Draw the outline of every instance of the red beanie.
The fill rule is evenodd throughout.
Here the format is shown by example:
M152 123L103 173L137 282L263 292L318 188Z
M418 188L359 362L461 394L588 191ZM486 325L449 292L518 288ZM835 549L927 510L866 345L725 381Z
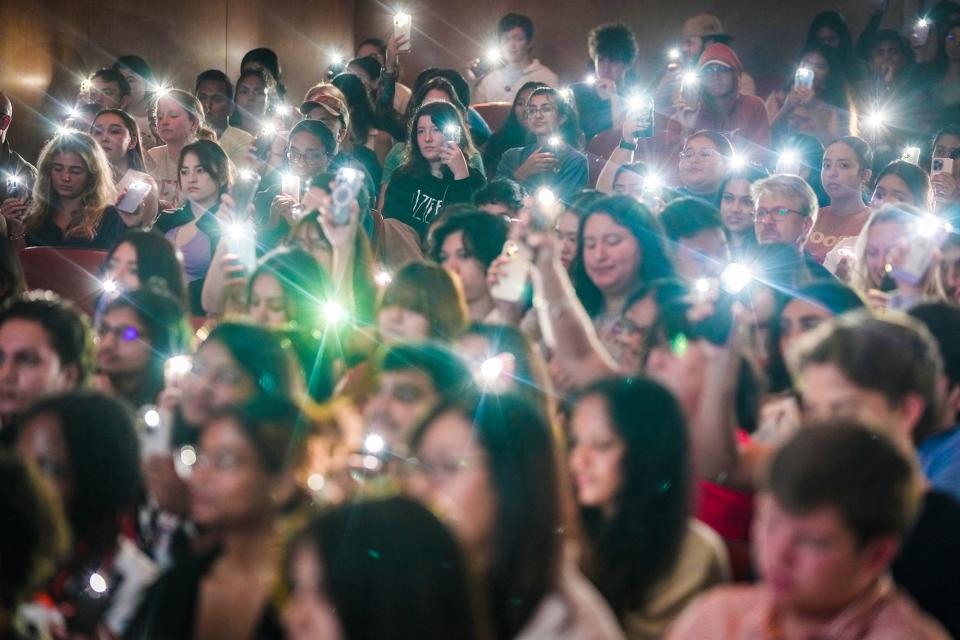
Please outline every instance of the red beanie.
M707 64L714 63L718 63L735 70L738 76L742 75L743 69L741 62L735 52L727 45L720 43L713 43L705 48L699 60L698 68L703 69Z

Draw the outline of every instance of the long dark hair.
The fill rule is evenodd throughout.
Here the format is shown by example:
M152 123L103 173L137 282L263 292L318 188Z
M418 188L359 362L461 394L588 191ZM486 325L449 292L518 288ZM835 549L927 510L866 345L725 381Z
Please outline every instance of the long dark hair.
M477 154L468 129L458 110L451 103L441 102L432 102L421 106L417 111L409 124L408 138L403 161L398 171L421 177L430 176L430 168L420 149L416 133L419 120L423 117L429 117L435 126L443 133L445 126L452 125L460 127L461 135L459 145L468 163L471 158ZM448 167L442 166L443 175L449 179L452 175Z
M470 392L446 400L415 430L411 443L415 451L435 421L445 414L457 414L473 425L476 441L485 452L490 481L496 496L496 522L491 563L485 576L485 589L493 623L494 635L499 638L513 638L528 623L546 595L556 587L563 553L563 520L560 497L559 472L551 431L542 412L518 395L504 394L493 398Z
M55 417L67 447L73 479L73 499L67 515L74 538L74 549L85 549L88 559L108 553L116 544L123 519L134 514L143 489L140 471L139 444L131 412L121 401L101 393L76 391L50 397L37 402L23 415L20 424L24 425L41 416ZM75 558L78 563L85 559Z
M526 146L528 132L517 117L516 113L522 94L528 91L549 86L542 82L536 81L528 81L520 87L514 97L510 113L499 129L493 133L486 146L484 153L484 165L488 175L495 175L496 166L507 149Z
M330 82L342 92L346 98L351 120L350 132L351 140L355 145L365 145L371 129L379 128L379 122L373 105L360 78L355 74L348 72L338 74Z
M564 119L563 123L559 125L559 132L565 143L574 148L580 150L584 145L584 135L579 122L579 118L576 106L573 101L552 87L546 86L535 89L528 98L528 102L537 96L545 95L550 97L557 109L557 120Z
M928 209L930 204L931 188L930 177L923 169L912 163L901 160L892 161L878 174L874 183L874 189L882 178L888 175L898 176L906 184L914 198L914 202L908 203L923 210Z
M627 228L635 238L639 246L641 260L636 276L636 284L639 288L641 284L664 278L673 278L675 274L663 243L664 232L660 224L647 207L628 196L614 195L602 199L593 204L585 215L581 217L578 231L577 252L572 268L572 279L579 299L590 316L594 317L604 310L604 295L588 276L583 259L585 226L590 218L597 214L608 214L616 223Z
M329 599L344 636L353 640L387 640L445 638L468 640L479 637L480 619L471 603L468 574L459 546L449 530L427 509L409 498L392 497L387 499L361 501L331 509L316 518L300 531L289 546L285 572L287 588L292 588L293 563L299 550L313 550L321 567L322 581L315 587Z
M812 43L805 46L798 57L798 65L807 54L814 53L822 56L827 63L829 71L825 82L817 95L826 103L836 108L853 113L854 108L847 76L847 70L836 50L818 43ZM793 90L795 78L791 78L786 91Z
M139 388L129 398L135 407L155 402L164 385L164 366L167 359L188 352L191 333L186 314L179 301L164 293L158 293L145 288L125 293L108 304L104 311L104 316L118 309L128 309L135 314L146 330L146 341L150 347L150 360Z
M142 172L146 172L144 157L142 147L142 141L139 126L135 119L126 112L120 109L104 109L98 112L91 127L91 133L94 124L99 117L105 114L111 114L120 118L131 137L137 142L136 146L128 150L125 155L130 169Z
M220 145L210 140L201 139L184 146L181 150L178 162L177 174L178 186L180 182L180 172L183 168L186 155L191 153L197 156L200 164L218 186L218 195L222 195L228 192L233 182L231 163Z
M604 380L583 389L578 396L578 401L591 396L601 397L605 405L610 424L624 444L624 452L620 467L622 482L616 494L616 513L606 519L597 508L580 508L581 522L591 545L590 577L618 615L637 609L650 597L653 586L672 569L678 559L689 514L690 466L686 427L682 411L671 393L657 382L643 378Z
M0 241L0 303L21 295L26 289L26 284L20 262L13 243L8 237L2 237Z
M840 39L839 46L834 50L840 61L845 67L844 72L848 71L847 67L855 62L854 55L854 44L851 32L846 20L838 11L826 11L818 14L813 18L809 27L805 41L805 46L820 45L816 37L818 31L825 27L831 29L839 35Z
M166 293L179 301L184 307L188 309L187 288L183 267L179 260L175 249L163 235L157 232L142 230L132 230L126 232L107 255L104 264L104 269L108 268L111 259L119 246L127 242L136 250L138 276L142 288L148 288L153 291Z
M442 91L447 94L449 103L456 107L465 122L467 118L466 108L460 100L454 86L445 78L437 76L428 80L422 84L414 91L408 104L404 116L404 126L409 129L410 123L423 103L428 93L433 90L437 90Z

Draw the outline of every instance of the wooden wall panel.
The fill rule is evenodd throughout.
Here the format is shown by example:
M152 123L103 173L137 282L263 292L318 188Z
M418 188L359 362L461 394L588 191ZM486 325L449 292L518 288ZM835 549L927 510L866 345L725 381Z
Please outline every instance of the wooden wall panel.
M41 144L49 135L52 127L43 117L57 111L56 101L75 94L78 76L110 63L119 54L138 53L150 61L158 75L179 87L192 90L195 75L206 68L220 68L235 78L244 52L259 46L271 47L279 53L292 102L297 100L307 88L319 79L323 69L320 52L334 46L348 51L353 40L354 0L163 0L0 0L0 11L4 17L0 24L0 87L14 99L14 120L10 134L13 146L28 158L34 158Z

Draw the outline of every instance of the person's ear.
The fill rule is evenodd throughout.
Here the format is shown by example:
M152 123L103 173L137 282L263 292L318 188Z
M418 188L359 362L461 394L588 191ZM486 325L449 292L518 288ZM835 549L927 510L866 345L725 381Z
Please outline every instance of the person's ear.
M898 415L898 427L902 434L911 439L918 423L922 417L926 409L926 403L922 397L916 392L906 394L900 402L896 412Z
M13 118L9 115L5 114L0 117L0 131L6 131L8 128Z
M893 535L886 535L877 539L867 542L861 551L861 560L863 569L868 572L873 576L881 575L886 571L898 553L900 545L900 539Z

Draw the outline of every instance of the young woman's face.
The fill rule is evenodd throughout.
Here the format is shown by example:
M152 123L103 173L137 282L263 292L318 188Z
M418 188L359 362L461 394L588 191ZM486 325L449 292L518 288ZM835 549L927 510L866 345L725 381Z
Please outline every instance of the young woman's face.
M635 171L623 170L616 177L613 185L613 189L615 193L629 196L639 201L644 195L644 186L645 178Z
M583 248L583 261L586 272L591 281L605 294L624 294L637 285L637 276L642 258L640 245L628 228L619 224L607 213L594 213L587 221L584 227Z
M723 190L720 209L724 226L733 234L752 234L754 230L754 204L749 181L741 178L729 180Z
M111 376L134 376L144 374L151 363L153 350L146 328L138 315L127 306L112 310L104 315L97 327L96 362L99 371Z
M326 171L329 165L330 157L321 139L305 131L300 131L290 137L287 150L288 167L291 173L302 178L309 178Z
M562 123L556 103L551 96L544 94L535 94L526 103L526 119L527 129L534 135L541 136L553 134Z
M289 640L313 640L320 638L327 640L344 640L344 634L334 608L321 586L324 581L324 568L314 549L304 544L299 547L292 555L288 570L289 579L292 587L283 616L283 623Z
M267 92L265 83L260 79L254 76L249 76L242 79L237 86L235 104L249 114L255 118L262 118L265 113L267 104Z
M105 113L95 119L90 132L106 155L110 163L115 165L122 161L127 152L136 146L136 141L131 135L121 118L115 114Z
M16 450L23 459L31 462L47 486L58 499L65 513L69 515L74 501L74 486L76 481L70 455L69 446L64 436L59 419L53 414L40 414L22 426L16 442Z
M61 152L54 155L51 167L51 182L54 190L60 198L65 199L77 198L82 195L91 177L86 164L79 154L72 152Z
M421 154L427 162L439 161L440 153L445 141L441 131L435 124L430 116L421 116L418 120L416 130L417 143L420 149Z
M473 255L465 245L462 231L458 231L447 236L444 240L438 258L441 265L448 271L458 276L461 282L467 303L481 299L489 293L486 277L486 269L481 261Z
M489 558L496 529L497 497L488 466L487 455L475 437L472 423L463 415L452 411L437 416L429 426L415 453L418 462L408 483L409 492L428 506L438 511L460 540L469 554L476 559Z
M317 261L326 273L331 273L333 260L333 252L332 247L321 231L318 225L314 224L302 224L298 230L295 239L296 246L311 254Z
M906 60L899 46L895 43L891 41L882 41L872 48L869 61L871 69L874 73L878 73L884 72L887 68L891 68L895 74L901 70L906 64Z
M118 283L124 290L131 291L141 288L138 272L138 258L136 248L129 242L123 242L115 249L108 262L105 277Z
M827 147L824 155L821 173L821 181L828 195L835 199L842 198L848 198L860 195L864 182L868 176L868 168L863 167L855 151L849 146L842 142L835 142Z
M198 459L189 482L191 516L198 525L213 530L220 530L251 526L267 519L275 512L275 503L271 495L274 480L264 467L255 450L239 425L231 418L219 418L208 424L202 432L200 437Z
M128 83L130 88L129 105L136 105L143 101L146 96L147 88L147 83L140 75L125 67L121 67L119 70Z
M780 336L779 347L782 354L786 355L794 342L799 338L831 318L833 314L821 305L797 298L788 302L781 312L780 325Z
M574 409L570 422L569 465L578 503L583 507L600 509L608 516L615 512L618 494L623 484L623 461L627 446L611 423L605 399L596 394L582 397Z
M174 99L167 97L158 99L156 114L158 132L162 141L167 144L184 144L193 139L199 126L199 122L191 117L190 113Z
M579 230L579 220L575 214L568 212L564 212L559 218L555 226L555 232L560 244L561 251L560 256L561 261L565 269L569 271L576 255Z
M264 327L275 329L284 327L289 321L286 304L286 298L282 287L278 279L272 274L262 272L253 283L248 308L248 314L253 322Z
M724 173L724 160L716 144L707 137L697 136L689 139L681 154L679 165L679 176L682 184L694 193L704 194L713 193L718 189Z
M182 166L179 171L179 180L181 189L185 192L190 201L207 206L216 201L219 191L219 185L201 164L197 155L193 153L187 153L184 157Z
M530 96L535 89L531 88L520 92L514 106L514 111L518 121L524 128L527 128L526 115L526 107Z
M902 224L893 221L872 224L868 233L865 259L867 272L873 284L878 285L883 279L886 273L885 269L891 250L896 247L903 237L907 237L907 231Z
M736 72L731 67L717 63L710 63L703 67L700 73L703 80L703 85L706 92L717 99L731 95L736 87Z
M406 342L423 342L428 340L430 336L430 325L429 320L425 315L398 305L389 305L380 309L377 318L379 334L384 344L394 344Z
M948 60L955 62L960 60L960 27L954 27L945 35L944 44Z
M820 54L815 52L811 52L803 56L801 62L801 66L814 70L814 80L813 85L815 89L819 89L825 84L830 72L829 62Z
M236 360L225 346L219 342L209 340L204 342L194 360L188 384L183 385L183 399L181 407L184 417L189 424L203 426L216 411L235 405L242 404L252 398L256 391L256 382L252 377Z
M887 174L878 181L871 199L870 204L871 209L878 210L886 204L891 204L904 203L923 207L923 203L916 202L916 198L904 180L899 176L891 174Z
M841 38L840 34L830 27L826 26L822 26L817 31L815 35L815 41L823 45L832 49L839 49L841 42Z

